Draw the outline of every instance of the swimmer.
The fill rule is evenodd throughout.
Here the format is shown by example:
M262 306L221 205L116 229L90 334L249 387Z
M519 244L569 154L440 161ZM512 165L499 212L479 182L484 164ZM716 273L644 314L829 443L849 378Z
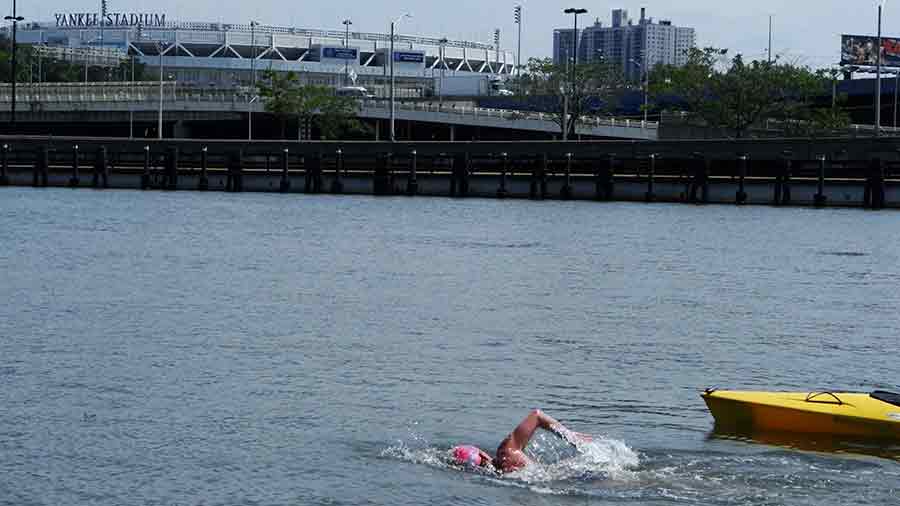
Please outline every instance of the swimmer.
M540 428L548 431L558 436L574 446L581 442L588 442L592 440L590 436L572 431L550 416L537 409L529 413L527 417L501 442L494 457L474 446L457 446L453 448L453 457L456 464L491 469L504 473L512 472L528 466L532 461L525 455L524 450L535 432Z

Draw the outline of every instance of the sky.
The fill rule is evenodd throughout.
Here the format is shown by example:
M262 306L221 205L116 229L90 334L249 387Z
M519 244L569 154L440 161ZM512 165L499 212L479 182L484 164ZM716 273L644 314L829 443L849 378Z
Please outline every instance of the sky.
M504 49L516 50L517 28L513 20L513 7L520 3L524 9L522 45L523 58L551 56L552 51L552 32L554 28L569 28L573 17L562 12L567 7L587 8L589 13L578 18L581 26L597 18L609 25L612 8L626 8L632 18L638 19L641 7L646 7L649 18L670 20L676 25L696 28L698 46L713 46L744 54L747 58L764 58L767 50L769 17L773 18L773 52L789 61L817 68L831 66L839 60L841 33L876 34L878 0L656 0L603 2L592 0L441 0L261 0L243 1L203 0L109 0L110 12L164 12L168 20L240 23L253 19L263 24L318 29L342 29L341 20L351 18L354 31L387 32L391 20L407 12L414 16L399 24L399 32L408 35L441 36L484 42L492 42L494 29L501 28ZM55 12L98 12L100 0L18 0L18 14L30 20L53 21ZM900 0L882 0L884 4L883 31L885 36L900 36Z

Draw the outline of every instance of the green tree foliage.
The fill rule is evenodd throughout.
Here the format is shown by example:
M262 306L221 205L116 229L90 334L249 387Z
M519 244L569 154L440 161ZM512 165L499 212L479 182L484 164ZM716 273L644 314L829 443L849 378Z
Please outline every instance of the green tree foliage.
M269 70L264 73L259 89L259 96L264 100L267 111L278 117L281 123L282 138L285 138L288 119L297 117L302 130L309 132L314 124L318 128L323 139L337 139L362 129L361 123L356 119L359 103L355 98L336 96L331 88L325 86L309 85L301 85L297 74L293 72L281 73Z
M81 82L85 80L85 67L83 63L66 61L46 56L42 57L35 46L20 43L17 47L17 79L18 83L41 82L53 83L68 82ZM132 58L121 61L117 67L87 66L87 79L92 82L105 81L132 81L132 69L134 73L134 81L154 80L153 76L147 75L145 65L135 61L132 68ZM11 60L12 46L11 39L4 37L0 37L0 81L10 83L12 75L12 64Z
M578 64L573 67L568 64L556 64L549 58L531 58L526 67L528 73L522 76L520 84L528 95L549 96L557 97L558 107L552 118L555 123L560 126L561 132L574 132L577 121L582 117L611 110L615 105L624 85L624 79L619 68L614 65L603 63ZM593 109L592 105L597 105L598 98L605 105L601 110Z
M687 64L680 67L665 65L656 67L650 74L650 92L655 98L666 95L677 97L684 103L684 109L708 127L729 129L739 139L751 128L769 120L780 120L789 132L811 134L827 124L831 128L840 124L847 117L834 109L827 115L816 101L830 89L830 82L822 72L815 72L807 67L772 61L753 60L748 63L739 53L728 60L726 50L710 47L702 49L694 48L689 51Z

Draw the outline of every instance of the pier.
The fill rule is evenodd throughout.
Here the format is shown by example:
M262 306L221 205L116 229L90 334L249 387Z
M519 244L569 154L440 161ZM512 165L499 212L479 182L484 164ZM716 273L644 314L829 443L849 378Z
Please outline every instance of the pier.
M900 208L900 138L858 139L804 139L687 141L485 142L336 142L168 140L131 140L114 138L34 137L0 137L0 185L143 190L355 194L535 199L664 202L707 204L888 208Z

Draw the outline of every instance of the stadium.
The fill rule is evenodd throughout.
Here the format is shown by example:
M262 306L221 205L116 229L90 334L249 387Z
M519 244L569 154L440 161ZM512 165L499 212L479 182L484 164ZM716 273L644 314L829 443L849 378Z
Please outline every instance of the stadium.
M71 60L83 59L84 63L114 66L131 57L156 76L162 64L165 79L188 85L233 87L248 84L264 70L298 72L302 83L339 87L348 86L364 87L375 96L387 96L390 71L390 34L353 31L349 23L344 30L314 29L272 26L253 23L236 24L168 21L164 13L107 13L60 13L50 22L23 22L18 25L17 42L38 47L43 54L65 55ZM396 87L400 96L426 96L434 93L437 81L449 76L488 80L502 79L514 71L514 54L500 48L498 31L492 43L455 40L437 36L395 35L393 56Z

